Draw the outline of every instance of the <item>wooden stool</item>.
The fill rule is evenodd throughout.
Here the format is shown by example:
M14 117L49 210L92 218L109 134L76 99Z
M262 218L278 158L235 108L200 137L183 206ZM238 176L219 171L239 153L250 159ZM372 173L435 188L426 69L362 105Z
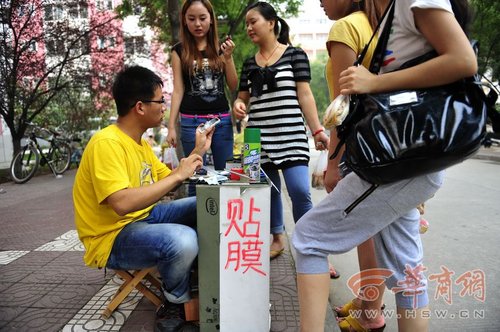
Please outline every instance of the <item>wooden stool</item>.
M130 293L132 290L136 289L139 291L157 307L163 303L162 299L143 283L143 279L148 281L159 290L161 290L161 282L152 274L156 271L156 267L153 267L131 272L124 270L115 270L116 274L122 278L124 282L115 293L107 307L103 310L102 315L103 318L108 319L113 312Z

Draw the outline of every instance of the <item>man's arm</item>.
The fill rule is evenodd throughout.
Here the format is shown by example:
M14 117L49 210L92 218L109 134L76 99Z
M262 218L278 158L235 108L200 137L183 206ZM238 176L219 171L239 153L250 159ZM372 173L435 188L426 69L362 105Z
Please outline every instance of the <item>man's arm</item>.
M133 188L126 188L113 193L106 198L103 203L108 203L118 215L123 216L129 213L143 209L155 203L168 193L181 184L183 181L192 176L196 169L202 166L202 157L197 154L191 154L189 157L181 159L179 167L166 177L151 185Z
M147 186L131 188L127 188L114 192L105 199L103 203L108 203L118 215L122 216L128 213L140 210L154 204L169 192L176 188L185 180L192 176L197 169L203 166L203 162L202 157L210 147L215 128L213 127L203 133L196 129L196 141L194 150L189 156L180 160L179 166L166 177L153 184Z

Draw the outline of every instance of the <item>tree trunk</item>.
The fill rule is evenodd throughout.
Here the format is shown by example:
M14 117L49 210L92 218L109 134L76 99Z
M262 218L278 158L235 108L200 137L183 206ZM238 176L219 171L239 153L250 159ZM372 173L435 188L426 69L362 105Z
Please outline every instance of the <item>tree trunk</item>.
M169 15L168 15L170 23L171 30L172 36L172 40L173 44L177 43L179 41L180 31L180 25L181 23L179 17L179 2L176 0L167 0L168 11Z
M13 128L10 128L11 132L13 148L13 151L12 158L14 158L16 154L20 151L21 147L21 141L23 137L23 135L16 134L18 133L14 131L13 132Z

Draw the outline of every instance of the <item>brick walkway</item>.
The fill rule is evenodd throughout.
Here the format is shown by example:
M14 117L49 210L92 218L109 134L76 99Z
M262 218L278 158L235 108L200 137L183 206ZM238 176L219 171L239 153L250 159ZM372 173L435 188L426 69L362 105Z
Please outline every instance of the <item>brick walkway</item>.
M18 185L11 183L2 184L2 188L6 191L0 198L0 317L0 331L131 331L153 331L154 308L151 303L135 292L123 303L109 320L100 319L100 313L117 285L112 272L85 267L82 260L83 248L74 229L71 191L75 170L69 170L62 179L54 179L50 174L35 177L26 184ZM287 250L284 254L271 262L271 331L298 331L298 306L293 259Z

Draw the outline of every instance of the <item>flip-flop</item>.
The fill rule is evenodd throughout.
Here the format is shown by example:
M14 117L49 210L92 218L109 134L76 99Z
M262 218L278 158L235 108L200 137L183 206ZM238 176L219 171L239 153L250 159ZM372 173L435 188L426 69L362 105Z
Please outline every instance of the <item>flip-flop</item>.
M380 327L376 328L368 329L363 327L360 323L358 319L350 315L338 321L338 325L341 331L344 332L353 332L351 331L360 332L381 332L385 329L386 325L386 324Z
M340 307L335 307L334 309L335 313L336 311L337 317L345 317L349 316L351 311L357 311L362 309L356 305L353 300L352 300ZM382 304L381 309L382 310L386 309L385 308L385 304Z
M281 255L284 251L284 248L283 248L279 250L270 250L270 258L271 260L276 258Z

